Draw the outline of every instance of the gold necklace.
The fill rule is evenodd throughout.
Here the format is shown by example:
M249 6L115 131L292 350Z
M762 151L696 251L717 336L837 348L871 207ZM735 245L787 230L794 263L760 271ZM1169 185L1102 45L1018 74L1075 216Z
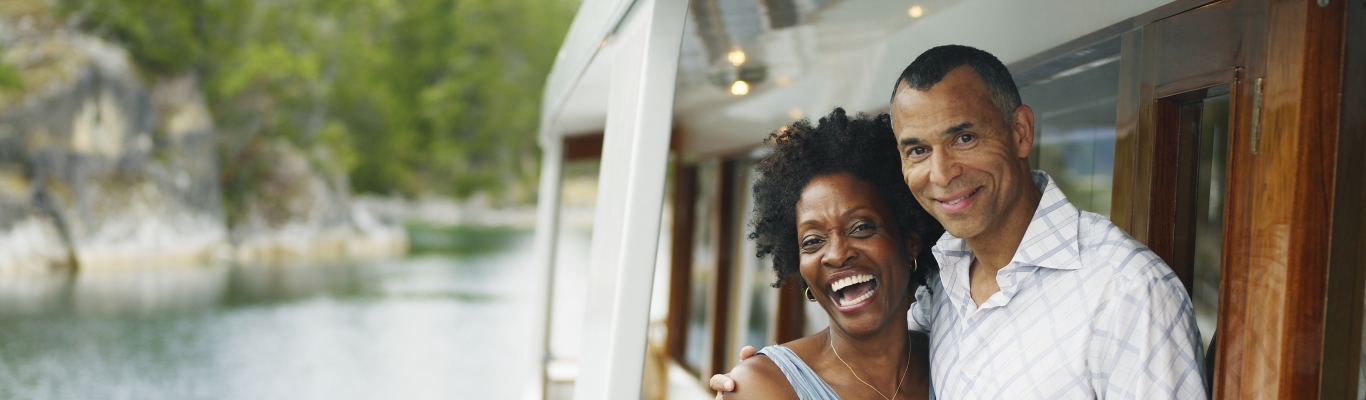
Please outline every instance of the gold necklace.
M891 400L896 397L899 393L900 388L904 382L904 378L909 369L909 364L911 360L910 351L910 342L907 343L907 358L908 358L906 366L903 370L903 373L897 382L896 392L890 397L886 396L880 392L877 388L860 378L849 365L848 363L843 360L833 346L833 331L829 332L830 338L830 347L832 351L841 362L842 362L855 378L873 390L886 400Z

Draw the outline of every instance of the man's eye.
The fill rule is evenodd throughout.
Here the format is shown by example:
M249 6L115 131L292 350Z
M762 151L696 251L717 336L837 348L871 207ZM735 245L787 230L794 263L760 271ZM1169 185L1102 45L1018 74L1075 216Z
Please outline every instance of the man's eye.
M959 136L958 135L957 141L960 143L968 143L974 140L975 140L975 136L976 135L968 133L970 134L963 134Z
M927 153L928 150L923 147L916 147L908 150L907 153L908 156L921 156Z

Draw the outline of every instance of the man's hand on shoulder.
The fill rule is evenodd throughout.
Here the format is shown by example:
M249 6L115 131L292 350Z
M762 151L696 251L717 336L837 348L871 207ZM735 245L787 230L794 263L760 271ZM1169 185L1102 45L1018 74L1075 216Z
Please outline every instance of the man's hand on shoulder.
M796 399L797 395L786 379L781 369L769 357L749 357L733 368L727 375L729 380L733 380L733 391L723 392L718 393L718 397L729 400L767 399Z
M712 376L709 382L710 389L716 392L716 400L722 400L725 392L731 392L735 390L735 382L726 374L717 374ZM740 360L742 363L754 355L757 351L753 346L745 346L741 349L740 356Z

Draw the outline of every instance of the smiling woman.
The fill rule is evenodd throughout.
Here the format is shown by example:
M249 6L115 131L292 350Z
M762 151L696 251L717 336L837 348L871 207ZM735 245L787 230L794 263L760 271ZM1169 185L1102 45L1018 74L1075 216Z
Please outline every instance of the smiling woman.
M924 334L908 333L906 315L916 289L924 282L926 274L936 270L927 242L938 238L942 230L917 204L900 177L895 142L887 115L848 117L842 109L836 109L815 126L803 119L769 136L773 151L755 167L760 177L754 183L755 209L752 234L760 257L771 255L778 285L791 280L799 280L808 301L819 304L829 317L829 328L815 334L760 350L760 356L743 361L730 373L741 389L726 394L726 398L793 398L808 399L857 398L928 398L928 353Z

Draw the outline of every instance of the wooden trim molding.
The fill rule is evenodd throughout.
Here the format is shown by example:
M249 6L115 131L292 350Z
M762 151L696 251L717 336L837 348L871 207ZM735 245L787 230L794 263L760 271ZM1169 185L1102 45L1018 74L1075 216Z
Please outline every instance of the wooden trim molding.
M563 137L564 145L565 162L589 159L601 159L604 136L602 132L581 135L567 136Z
M802 290L800 280L794 276L788 276L778 290L777 313L775 320L773 336L772 340L776 343L784 343L804 337L805 315L805 306L806 300Z
M1362 344L1363 292L1366 287L1366 236L1366 210L1361 205L1366 203L1366 153L1366 102L1366 74L1359 73L1366 70L1366 0L1343 1L1347 17L1342 71L1356 71L1342 74L1336 166L1332 216L1331 249L1329 254L1324 325L1322 372L1320 399L1353 399L1361 396L1357 382ZM1332 91L1325 90L1323 96L1332 96Z
M667 321L667 354L684 365L691 296L691 281L693 258L693 241L696 223L697 172L698 168L695 164L686 164L676 160L674 167L672 225L671 232L669 302Z
M712 289L715 301L711 303L712 309L708 316L711 320L711 359L710 372L715 373L722 373L729 370L728 366L730 362L739 358L729 349L731 299L734 274L735 228L734 224L737 199L735 188L737 160L733 159L725 159L720 162L716 200L716 220L713 224L716 234L712 236L714 241L715 285Z
M600 159L602 155L604 136L603 131L598 131L572 135L563 136L565 161L575 161L591 159ZM682 129L678 126L674 126L671 131L670 144L669 148L677 155L679 148L679 141L682 136Z

